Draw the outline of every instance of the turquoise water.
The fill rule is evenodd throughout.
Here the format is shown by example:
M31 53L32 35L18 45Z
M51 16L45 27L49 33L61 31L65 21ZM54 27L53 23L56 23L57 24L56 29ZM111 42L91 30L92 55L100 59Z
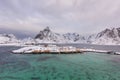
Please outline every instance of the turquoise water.
M29 54L25 55L19 54L6 54L9 56L4 55L0 60L0 80L120 80L120 56L116 55L99 54L95 53L87 53L85 54L57 54L59 55L53 54L47 54L35 55Z

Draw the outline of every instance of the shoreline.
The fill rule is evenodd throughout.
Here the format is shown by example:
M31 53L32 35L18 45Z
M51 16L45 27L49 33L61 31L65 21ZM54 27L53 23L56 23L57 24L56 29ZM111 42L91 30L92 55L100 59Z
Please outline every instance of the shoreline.
M59 44L54 43L50 43L48 44L54 45L55 44L60 47L63 46L71 46L82 49L84 50L80 52L83 52L81 53L85 52L92 52L90 51L90 48L92 50L94 50L94 51L91 51L94 52L96 52L95 49L96 51L97 50L98 53L105 53L100 51L105 51L106 54L106 52L111 53L115 53L120 54L119 46L120 47L119 45L98 45L84 44L70 43L63 44L65 43ZM21 47L19 48L27 47L38 46L36 45L28 45L16 43L13 44L13 43L9 44L0 44L0 47L12 47L10 46L15 47ZM87 51L85 51L85 49L89 49L89 50ZM63 54L63 53L66 54L64 52L60 52ZM72 54L72 52L68 53L71 54ZM45 43L40 43L43 44ZM76 51L75 53L77 53ZM47 44L47 43L46 42L46 44ZM41 51L41 53L42 53L42 52ZM44 53L45 53L45 52L44 51ZM51 54L52 54L52 53L51 52ZM57 54L58 54L58 53L57 52Z
M74 54L79 53L83 54L85 52L90 52L101 53L112 54L116 55L120 55L120 52L113 51L109 50L101 50L89 48L83 49L85 48L79 48L71 46L64 46L60 47L62 46L52 45L40 45L38 46L26 46L28 47L25 46L22 48L15 50L12 51L12 53L19 54Z

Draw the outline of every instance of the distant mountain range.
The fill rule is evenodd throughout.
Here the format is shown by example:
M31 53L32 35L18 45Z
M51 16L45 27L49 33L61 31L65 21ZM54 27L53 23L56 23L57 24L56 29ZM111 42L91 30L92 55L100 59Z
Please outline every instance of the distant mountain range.
M13 43L21 43L19 44L25 43L23 44L30 43L82 43L91 44L106 45L120 45L120 28L118 28L106 29L96 34L92 34L91 36L91 34L86 36L81 35L77 33L68 33L62 34L53 32L49 27L46 27L46 28L42 30L36 35L34 39L32 38L27 38L20 40L16 38L13 34L0 34L0 44Z
M43 30L39 32L40 33L36 35L35 39L39 39L40 40L52 42L63 43L72 43L70 42L75 43L73 42L85 43L85 39L84 36L79 35L81 34L75 33L70 33L62 34L56 33L49 29L49 27L48 27Z
M19 43L20 41L12 34L0 34L0 44L15 43Z
M120 44L120 28L113 28L111 29L106 29L97 34L96 35L92 41L91 40L92 44L98 44L105 45L103 44L108 45L116 45Z
M36 35L35 39L38 39L44 42L45 40L45 42L49 41L47 42L63 43L85 43L92 44L107 45L116 45L120 44L120 28L118 28L106 29L96 34L92 34L91 36L91 34L86 36L81 35L77 33L70 33L62 34L56 33L49 29L49 27L48 27L43 30L39 32L40 33Z

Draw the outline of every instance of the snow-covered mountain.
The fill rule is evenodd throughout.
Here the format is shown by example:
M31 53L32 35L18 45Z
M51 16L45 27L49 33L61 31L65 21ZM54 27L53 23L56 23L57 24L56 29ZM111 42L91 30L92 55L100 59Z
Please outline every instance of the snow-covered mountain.
M0 44L4 44L15 43L19 43L20 41L12 34L0 34Z
M48 26L47 28L46 28L43 30L39 32L40 33L36 35L35 39L45 42L53 42L57 43L55 42L62 43L72 43L70 42L74 43L72 42L78 42L85 43L85 39L84 36L82 36L77 33L70 33L62 34L56 33L50 30Z
M47 28L46 28L43 30L39 32L40 33L36 35L35 39L39 42L53 42L57 43L55 42L60 43L84 43L91 44L106 45L116 45L120 44L120 28L118 28L106 29L102 31L97 34L87 35L88 36L83 36L77 33L70 33L62 34L56 33L50 30L48 26Z
M0 46L24 46L28 45L32 44L30 45L35 44L35 39L30 38L30 37L22 39L20 39L16 38L16 36L12 34L0 34Z
M119 44L120 46L120 28L114 28L110 29L106 29L97 34L93 39L94 40L90 42L93 44L106 45L118 45Z
M15 44L16 46L16 44L20 45L18 44L23 45L30 44L45 43L82 43L91 44L106 45L120 45L120 28L118 28L106 29L96 34L92 34L91 36L91 34L86 36L83 36L77 33L68 33L62 34L56 33L49 29L51 28L48 27L44 29L39 32L35 37L35 39L31 38L27 38L20 40L16 38L13 34L0 34L0 45L5 44Z

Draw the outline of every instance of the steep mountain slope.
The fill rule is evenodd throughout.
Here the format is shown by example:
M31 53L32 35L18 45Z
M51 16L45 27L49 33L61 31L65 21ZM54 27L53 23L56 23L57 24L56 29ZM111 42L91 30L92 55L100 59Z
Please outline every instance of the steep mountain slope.
M35 39L39 40L38 39L41 41L50 42L55 42L66 43L75 42L79 42L83 43L85 41L84 37L79 35L80 34L75 33L71 33L61 34L52 32L49 28L48 26L47 28L46 28L42 31L38 32L40 33L36 35Z
M84 43L91 44L106 45L120 45L120 28L118 28L106 29L102 31L97 34L94 34L90 35L92 34L85 36L83 36L77 33L70 33L62 34L56 33L50 30L49 27L46 27L46 28L40 31L35 37L35 39L31 38L27 38L20 40L19 40L12 34L0 34L0 42L1 46L3 44L15 44L16 46L16 43L22 45L30 44L45 43Z
M20 41L12 34L0 34L0 44L4 44L13 43L18 43Z
M115 45L120 44L120 28L113 28L111 29L106 29L102 31L96 35L94 41L92 41L91 40L92 44L96 44L107 45Z
M81 34L75 33L71 33L61 34L52 32L49 28L50 27L48 27L43 30L39 32L41 33L37 34L38 35L34 38L36 39L40 42L53 42L57 43L55 42L62 43L84 43L91 44L106 45L116 45L120 44L120 28L118 28L106 29L102 31L97 34L95 34L84 36L79 35Z

